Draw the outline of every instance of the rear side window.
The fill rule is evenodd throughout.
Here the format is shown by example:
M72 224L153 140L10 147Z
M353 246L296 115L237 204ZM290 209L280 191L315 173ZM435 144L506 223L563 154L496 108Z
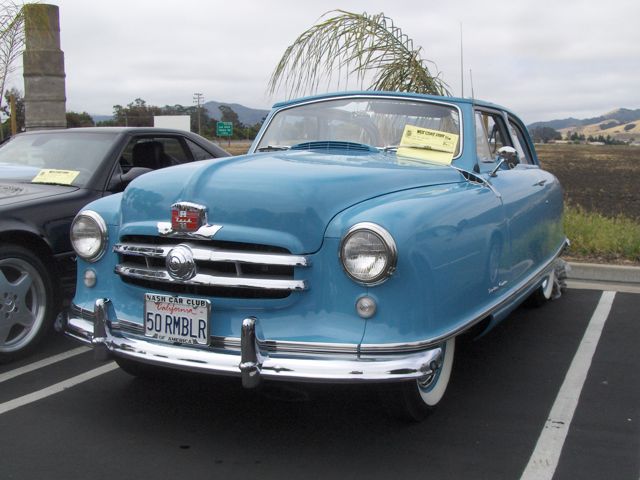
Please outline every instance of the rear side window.
M532 156L527 143L526 138L520 126L510 119L509 124L510 131L514 146L518 153L518 157L521 164L534 164Z
M214 158L213 155L195 143L189 140L190 139L185 139L186 143L192 154L195 160L202 160Z
M475 116L476 154L477 152L478 167L480 172L485 172L493 169L498 150L502 147L511 143L507 140L506 132L502 116L497 113L477 110Z

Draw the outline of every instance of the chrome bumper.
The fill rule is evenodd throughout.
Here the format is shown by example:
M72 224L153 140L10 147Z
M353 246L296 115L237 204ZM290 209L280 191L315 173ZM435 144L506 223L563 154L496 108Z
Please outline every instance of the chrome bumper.
M379 353L375 355L343 354L332 352L329 345L326 352L317 352L313 354L272 354L261 350L260 343L256 337L256 324L258 320L254 317L245 318L242 323L240 351L221 348L204 349L159 343L141 336L126 336L113 331L112 324L117 321L109 300L97 299L91 320L78 315L68 314L63 328L67 335L95 347L100 352L155 365L212 374L240 376L244 387L249 388L257 386L262 378L276 380L323 382L383 382L422 379L430 376L440 367L442 360L442 350L438 347L410 353Z

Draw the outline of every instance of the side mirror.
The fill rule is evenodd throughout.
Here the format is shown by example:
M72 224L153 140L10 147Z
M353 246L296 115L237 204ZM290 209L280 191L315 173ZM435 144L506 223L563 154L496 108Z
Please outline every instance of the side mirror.
M109 190L113 192L116 191L122 191L131 181L140 176L153 170L149 168L137 167L132 167L126 174L118 175L114 176L111 181L109 186Z
M504 146L499 149L497 153L499 159L504 159L508 164L510 168L512 168L519 163L518 152L514 147L508 146Z
M498 158L498 163L491 173L490 177L497 177L497 172L505 162L509 168L514 168L519 162L518 154L517 150L513 147L509 146L504 146L497 150Z

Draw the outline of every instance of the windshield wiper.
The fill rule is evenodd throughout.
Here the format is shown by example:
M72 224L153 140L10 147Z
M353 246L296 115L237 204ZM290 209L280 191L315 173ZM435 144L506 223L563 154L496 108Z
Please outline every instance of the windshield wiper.
M260 147L256 150L260 152L271 151L281 151L290 149L290 146L280 146L266 145L268 146Z
M381 147L377 147L379 150L384 152L397 151L399 147L399 145L387 145L389 146Z

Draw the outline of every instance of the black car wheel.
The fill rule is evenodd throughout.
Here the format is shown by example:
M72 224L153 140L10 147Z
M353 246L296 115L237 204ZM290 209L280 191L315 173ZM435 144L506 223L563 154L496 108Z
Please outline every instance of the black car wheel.
M28 250L19 246L10 245L0 247L0 360L7 360L25 354L39 342L46 334L53 323L54 311L54 288L50 274L39 257Z

